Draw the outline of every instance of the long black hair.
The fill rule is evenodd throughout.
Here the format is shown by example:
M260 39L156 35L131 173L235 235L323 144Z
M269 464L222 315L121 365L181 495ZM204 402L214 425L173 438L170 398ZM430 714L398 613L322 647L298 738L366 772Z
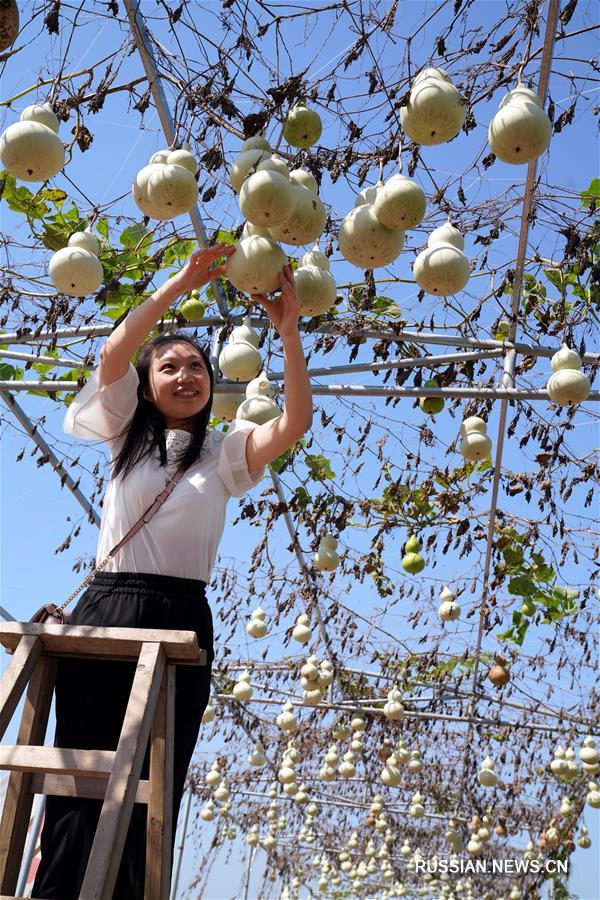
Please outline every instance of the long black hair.
M167 459L164 431L165 427L165 418L153 402L145 399L144 392L149 388L149 373L154 350L169 343L184 342L190 345L200 353L206 365L210 381L210 397L205 407L196 415L193 425L192 438L185 452L178 461L179 465L184 464L187 469L199 458L204 444L213 400L214 374L207 350L186 334L177 332L159 335L143 345L134 364L139 378L137 407L130 423L120 436L126 435L123 445L113 461L111 475L114 478L122 472L124 478L140 460L152 455L158 446L161 465L165 466Z

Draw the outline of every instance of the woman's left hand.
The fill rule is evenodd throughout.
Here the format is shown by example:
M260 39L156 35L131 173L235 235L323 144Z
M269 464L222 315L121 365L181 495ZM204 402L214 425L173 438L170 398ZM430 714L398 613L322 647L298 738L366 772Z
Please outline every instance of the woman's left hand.
M299 302L296 295L293 271L291 265L285 265L279 276L279 280L281 288L281 295L274 301L268 301L263 295L255 294L251 295L252 300L260 304L267 313L280 336L284 337L286 333L298 332L298 321L300 314Z

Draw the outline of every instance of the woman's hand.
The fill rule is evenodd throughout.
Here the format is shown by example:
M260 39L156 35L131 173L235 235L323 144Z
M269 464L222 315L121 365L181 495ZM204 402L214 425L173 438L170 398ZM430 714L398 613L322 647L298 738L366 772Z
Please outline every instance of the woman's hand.
M181 294L197 289L217 277L225 273L225 265L213 266L214 261L221 257L228 257L235 252L235 247L222 243L218 243L213 246L195 252L177 275L173 277L172 281L176 282L177 288Z
M281 295L274 301L268 301L263 295L255 294L251 295L252 300L260 304L269 316L279 334L282 338L289 333L298 333L298 321L300 314L299 302L296 295L293 271L290 265L285 265L279 276L279 281L281 288Z

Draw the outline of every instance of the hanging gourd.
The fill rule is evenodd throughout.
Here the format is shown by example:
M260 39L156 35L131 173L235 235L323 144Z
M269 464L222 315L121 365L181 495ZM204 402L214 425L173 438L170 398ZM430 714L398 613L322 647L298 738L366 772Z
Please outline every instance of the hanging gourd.
M328 257L321 251L318 243L316 243L311 250L304 254L300 262L300 267L315 266L326 271L330 271L330 263Z
M397 760L399 764L404 764L408 762L410 758L410 751L406 747L404 741L400 739L394 752Z
M562 800L559 812L560 815L565 816L569 816L573 812L573 808L569 797L565 796Z
M282 224L287 221L291 214L294 206L294 193L288 177L274 168L263 168L247 178L242 185L239 196L239 204L242 215L255 226L266 228ZM261 166L273 165L273 160L269 158Z
M404 245L404 232L387 228L380 223L375 214L374 207L371 203L364 203L352 209L345 217L340 227L338 235L338 242L341 253L348 261L361 268L368 269L389 265L400 255Z
M417 574L423 570L425 566L425 560L420 554L420 542L415 535L411 535L408 539L405 545L405 554L401 560L401 564L404 570L410 574Z
M588 792L586 798L586 803L593 808L600 808L600 790L598 784L594 782L589 782L588 787Z
M319 778L326 782L330 782L335 780L336 776L336 769L332 766L325 764L319 771Z
M253 379L249 384L246 390L246 398L238 408L236 412L236 419L251 421L259 425L263 424L282 415L282 411L274 400L268 395L273 388L264 372L261 377Z
M191 290L189 298L183 301L179 307L179 311L185 318L189 322L195 323L199 322L203 319L205 311L205 304L201 301L199 290Z
M409 808L409 814L416 818L420 818L424 816L425 812L424 806L422 804L422 798L421 793L417 791L413 796L411 804Z
M467 845L467 852L471 855L476 856L480 854L483 850L483 845L476 835L473 835L469 841Z
M426 200L424 192L417 183L401 174L395 174L376 192L373 202L375 215L380 223L387 228L392 230L403 231L414 228L422 221L426 208Z
M222 775L220 766L218 761L216 759L213 763L211 768L205 777L205 782L209 785L213 786L219 784L222 779Z
M460 445L460 452L466 460L472 462L484 459L490 454L492 446L492 442L490 438L487 434L487 425L481 418L475 416L466 418L461 426L460 431L462 438Z
M312 638L312 632L309 626L310 620L309 616L306 614L300 614L297 619L295 626L292 632L292 637L301 644L307 644Z
M362 752L363 746L363 732L355 732L352 737L350 748L354 753L358 753Z
M408 104L401 108L401 120L402 128L411 139L422 145L433 146L451 140L460 132L466 115L466 109L459 92L452 83L449 76L443 69L427 68L418 75L411 87Z
M7 50L12 46L19 32L19 9L15 0L4 0L0 5L0 52Z
M243 150L236 159L230 170L230 183L235 193L239 194L245 180L251 173L255 171L259 163L271 157L271 151L258 147Z
M574 406L586 400L591 390L591 383L587 376L581 371L582 362L578 353L570 349L567 344L563 343L560 350L554 354L551 360L551 365L554 373L550 378L547 384L548 395L553 402L563 406Z
M104 277L103 268L97 257L100 251L100 244L90 229L83 232L76 232L68 239L68 246L60 249L54 253L50 260L49 267L49 274L53 284L58 290L70 296L81 297L95 293L103 282Z
M257 172L270 171L275 172L284 178L285 181L289 183L290 175L288 167L282 158L274 154L257 164L256 170ZM240 191L240 199L242 193ZM247 179L248 182L251 179Z
M470 263L464 252L464 239L461 233L449 223L432 232L428 239L428 247L418 255L413 264L413 273L418 286L428 293L440 296L455 295L467 285L470 275Z
M236 683L233 688L233 695L236 699L244 701L251 699L253 691L250 681L250 673L246 670L240 674Z
M316 144L322 134L322 124L320 116L315 110L308 107L303 98L293 106L288 113L284 126L283 135L288 144L294 147L306 149Z
M222 350L219 357L219 367L226 378L235 381L249 381L255 377L262 367L262 359L251 334L254 330L250 328L248 323L238 328L234 329L227 344ZM245 323L250 322L246 316ZM258 238L248 240L263 240Z
M295 802L302 804L308 803L309 798L307 784L301 783L297 792L294 798Z
M193 171L197 166L189 145L185 143L181 151L160 151L152 156L150 163L136 174L132 187L133 200L144 215L161 220L169 220L188 212L195 206L198 198L198 187Z
M28 106L21 114L20 121L9 126L0 137L0 162L16 178L28 182L44 182L58 173L66 161L65 148L58 135L59 121L48 104Z
M351 721L351 727L352 731L357 732L361 732L365 731L366 727L366 721L360 716L354 716Z
M304 169L301 168L290 171L289 176L291 181L295 184L304 187L317 194L318 192L318 184L316 179L311 173Z
M251 150L256 150L256 149L268 151L270 153L272 149L271 146L262 133L260 133L246 139L243 143L241 149L241 153Z
M355 196L354 208L367 204L373 205L378 194L384 186L383 181L379 180L375 185L368 186L364 188Z
M338 539L334 537L331 533L327 533L321 537L318 549L314 556L314 562L316 567L323 571L332 571L336 569L340 562L340 558L337 552Z
M400 853L404 858L408 858L412 852L409 842L405 839L400 849Z
M510 680L510 673L507 667L505 658L501 654L496 654L495 656L493 665L489 669L487 677L496 687L504 687Z
M237 410L245 398L245 395L240 393L225 393L214 391L211 409L211 415L221 421L230 422L235 418Z
M280 783L284 785L292 783L296 781L296 772L290 759L286 759L279 770L277 776Z
M424 397L419 400L419 406L421 410L427 414L436 415L444 409L445 403L443 397ZM439 388L440 386L436 379L430 379L425 382L425 388Z
M169 152L166 157L165 164L177 165L187 169L194 176L198 171L198 164L191 151L191 147L189 143L184 143L181 148Z
M400 785L401 775L400 770L397 765L394 754L387 760L387 761L381 773L380 778L383 784L389 787L394 787Z
M223 803L230 799L230 794L225 780L222 780L216 790L215 789L214 797L218 802Z
M455 820L451 818L448 828L445 833L444 836L451 846L455 853L460 853L464 848L464 842L461 834L457 829L457 824Z
M207 724L214 720L216 716L216 709L214 705L209 701L206 707L202 716L202 724Z
M292 732L297 730L298 724L294 712L293 704L288 701L282 705L282 712L277 716L276 723L281 730L288 732Z
M252 236L259 236L271 239L271 235L269 229L253 225L251 222L245 222L243 228L241 236L242 239Z
M589 836L588 830L584 824L581 827L580 835L577 840L578 846L584 849L588 849L591 845L592 842Z
M402 691L395 687L387 693L387 701L383 708L384 717L389 721L401 721L404 717L404 708L401 701L402 699Z
M319 662L316 656L310 656L307 660L301 670L301 685L303 689L303 701L305 705L312 706L316 706L320 704L322 697L321 688L319 682L319 670L318 666Z
M241 239L235 246L235 253L228 257L226 264L226 273L227 277L236 289L246 294L264 294L273 292L279 285L279 277L283 268L287 263L287 256L279 245L273 240L256 235Z
M408 769L413 772L420 772L423 768L423 764L420 749L414 749L411 753L411 757L408 763Z
M442 602L438 609L439 618L443 621L454 621L460 618L461 608L455 601L454 594L445 585L440 593L440 598Z
M250 381L246 387L246 397L261 396L273 399L276 395L277 389L270 381L266 373L263 370L258 376Z
M354 763L355 756L353 751L349 750L344 754L343 761L338 769L338 773L342 778L347 779L354 777L356 770Z
M494 764L491 758L488 755L483 762L480 771L478 772L477 779L482 786L489 787L495 787L498 782L498 777L494 769Z
M294 274L295 288L301 315L311 316L322 315L334 306L337 296L337 285L331 273L321 266L303 264L297 268Z
M333 665L330 660L325 659L321 662L318 677L318 681L319 687L323 690L330 686L334 680L334 670Z
M351 736L352 732L353 726L355 731L360 729L355 728L354 723L351 727L346 724L343 720L339 720L333 727L332 732L333 737L337 740L344 740ZM353 718L353 724L355 720Z
M516 89L509 92L501 101L498 110L488 127L488 140L493 153L504 162L511 164L519 164L528 163L538 158L548 147L551 139L552 129L550 120L543 108L542 102L536 93L522 85L518 85Z
M249 636L255 638L260 638L265 637L268 633L268 626L265 620L265 613L261 606L252 611L250 620L246 627L246 631Z
M264 747L261 741L257 741L254 745L252 752L248 755L248 763L254 767L261 767L267 764L267 760L264 751Z
M316 192L297 183L292 178L290 186L294 202L291 214L285 223L270 228L270 232L274 240L297 246L302 246L313 242L319 238L325 228L326 216L325 209L322 202Z
M579 756L582 762L584 771L594 774L600 770L600 752L596 746L596 742L593 737L589 736L584 739L582 747L579 752Z
M205 821L211 821L214 819L215 811L214 801L210 798L200 812L200 817Z

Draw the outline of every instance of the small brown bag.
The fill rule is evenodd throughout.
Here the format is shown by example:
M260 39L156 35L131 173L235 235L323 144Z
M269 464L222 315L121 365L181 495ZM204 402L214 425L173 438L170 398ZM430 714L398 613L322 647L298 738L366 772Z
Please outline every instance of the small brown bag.
M96 566L73 593L59 606L53 603L48 603L40 607L29 620L30 623L57 625L65 624L64 609L80 592L83 588L88 586L93 580L97 572L101 571L105 566L118 552L144 525L148 523L171 493L185 471L183 465L176 473L173 478L170 478L168 484L142 516L115 547L111 551L100 564Z

